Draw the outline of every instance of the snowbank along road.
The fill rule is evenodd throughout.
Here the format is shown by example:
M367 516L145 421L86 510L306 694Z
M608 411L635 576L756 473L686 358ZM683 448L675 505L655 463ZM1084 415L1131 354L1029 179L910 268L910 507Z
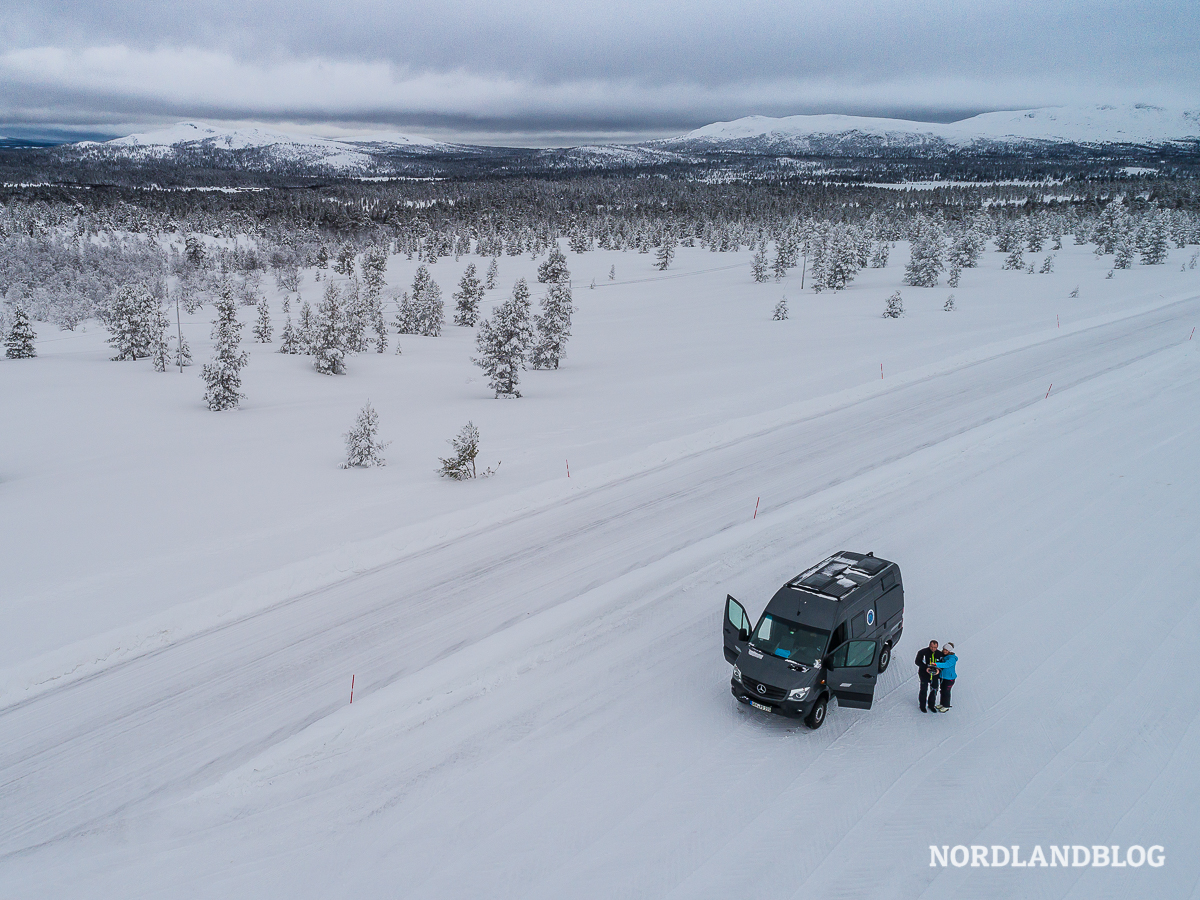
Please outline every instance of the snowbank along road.
M577 493L560 504L530 507L374 569L0 709L0 892L14 896L163 896L650 897L999 897L1196 896L1200 862L1196 861L1200 682L1186 674L1200 633L1196 594L1200 355L1187 339L1199 298L996 355L754 432ZM780 581L842 546L899 560L906 576L906 634L868 712L834 709L820 732L740 708L729 695L718 624L727 589L757 613ZM1158 869L930 869L929 844L1165 844L1168 861ZM929 638L956 641L961 659L954 711L934 718L916 710L913 653Z

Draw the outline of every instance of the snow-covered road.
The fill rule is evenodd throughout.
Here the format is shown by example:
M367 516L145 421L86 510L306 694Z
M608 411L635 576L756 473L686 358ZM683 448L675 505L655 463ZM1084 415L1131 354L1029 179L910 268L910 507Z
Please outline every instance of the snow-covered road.
M1197 830L1200 682L1189 671L1200 630L1196 599L1200 357L1187 332L1200 317L1200 298L1008 351L751 432L574 493L558 504L515 504L511 513L367 572L37 694L0 710L0 880L15 896L824 897L1195 895L1200 861L1188 858ZM719 636L720 601L729 590L756 614L781 580L843 545L901 561L907 589L906 636L869 712L834 709L821 732L747 712L730 698ZM1169 862L1162 869L930 869L928 844L1166 844ZM935 719L916 710L911 656L928 637L957 642L962 660L954 712Z

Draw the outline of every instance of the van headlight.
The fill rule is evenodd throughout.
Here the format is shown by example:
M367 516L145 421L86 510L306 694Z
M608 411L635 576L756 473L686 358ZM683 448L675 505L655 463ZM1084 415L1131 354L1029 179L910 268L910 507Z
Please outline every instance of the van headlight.
M733 671L732 674L735 681L740 683L742 680L742 675L736 663L733 667Z
M800 701L806 698L810 691L810 687L803 687L792 690L788 693L787 698L790 701Z

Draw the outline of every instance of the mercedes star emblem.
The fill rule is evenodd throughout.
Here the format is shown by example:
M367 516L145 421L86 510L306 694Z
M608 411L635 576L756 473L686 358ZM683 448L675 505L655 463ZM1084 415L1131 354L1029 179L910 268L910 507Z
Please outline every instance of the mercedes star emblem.
M766 694L766 686L760 683L757 687L757 691L761 694Z

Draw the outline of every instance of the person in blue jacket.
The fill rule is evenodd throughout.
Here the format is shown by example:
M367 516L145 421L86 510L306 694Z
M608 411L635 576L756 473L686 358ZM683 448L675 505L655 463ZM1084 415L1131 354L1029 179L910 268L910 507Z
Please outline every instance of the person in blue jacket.
M948 642L943 645L941 658L932 664L939 670L941 678L940 703L936 706L937 712L945 712L951 708L951 692L956 679L955 665L958 658L955 653L953 643Z

